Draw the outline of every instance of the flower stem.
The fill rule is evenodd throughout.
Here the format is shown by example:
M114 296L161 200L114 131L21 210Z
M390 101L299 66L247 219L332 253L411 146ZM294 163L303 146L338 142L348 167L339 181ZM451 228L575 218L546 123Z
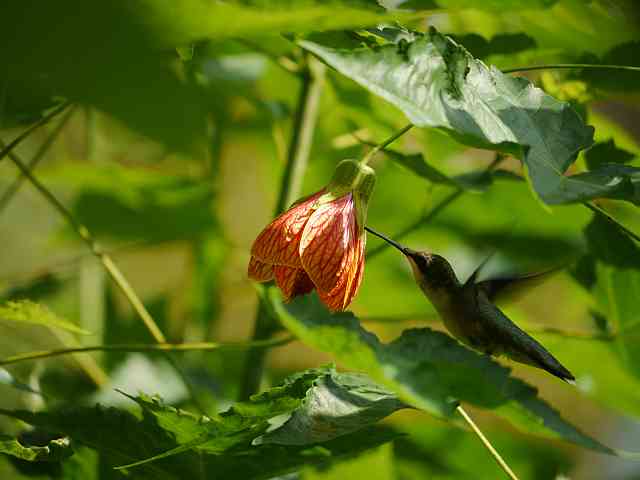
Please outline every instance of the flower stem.
M319 110L319 102L323 86L325 66L311 57L307 57L309 63L301 74L302 80L289 148L287 161L282 178L280 190L274 214L279 214L299 196L304 174L308 161L311 148L313 135ZM258 391L261 383L265 360L265 350L254 350L248 352L245 363L244 372L240 387L239 400L245 400ZM278 327L261 300L257 308L252 341L260 341L270 338Z
M396 132L391 136L381 143L372 148L362 159L360 162L362 165L366 165L371 159L375 154L384 149L407 132L413 127L413 124L408 124Z
M502 70L502 73L511 73L529 71L551 69L594 69L617 70L635 71L640 73L640 66L616 65L583 64L545 64L547 65L542 65L511 68Z
M287 337L247 342L229 343L202 342L173 344L169 343L145 344L125 344L99 345L30 352L26 354L20 354L8 357L0 360L0 366L8 365L16 363L77 353L104 351L133 352L145 352L154 353L200 351L211 351L225 349L261 349L277 347L284 345L292 341L295 337L289 336Z
M456 409L466 422L472 429L481 441L485 447L491 454L499 465L511 480L518 480L518 478L508 465L475 423L460 404Z

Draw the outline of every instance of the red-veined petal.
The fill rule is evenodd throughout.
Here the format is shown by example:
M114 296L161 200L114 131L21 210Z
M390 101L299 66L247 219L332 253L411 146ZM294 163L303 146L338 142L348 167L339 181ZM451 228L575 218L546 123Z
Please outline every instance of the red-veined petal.
M311 292L314 288L314 284L304 270L285 266L274 266L273 269L276 283L283 295L285 303L299 295L303 295Z
M252 256L249 263L248 268L248 276L249 278L258 282L266 282L271 280L274 278L273 267L272 265L262 262L254 257Z
M355 258L351 268L347 270L339 283L331 292L325 293L321 291L318 292L321 300L331 311L341 311L347 308L356 295L361 284L364 272L364 260L365 236L364 234L358 238L355 253Z
M333 201L320 206L310 217L301 236L299 249L302 266L319 290L329 292L333 290L339 283L345 271L351 268L354 258L356 239L355 234L356 230L355 209L352 194L350 193Z
M325 190L321 190L293 206L270 223L258 236L254 242L251 251L252 256L263 262L275 265L284 265L297 268L301 267L299 252L300 237L309 218L313 213L316 200L323 194Z

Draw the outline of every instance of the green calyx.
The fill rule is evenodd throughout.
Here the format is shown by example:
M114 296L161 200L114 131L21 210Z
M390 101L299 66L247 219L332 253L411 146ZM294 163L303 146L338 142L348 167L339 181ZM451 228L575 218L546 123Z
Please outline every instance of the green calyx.
M374 188L376 180L375 172L372 168L355 160L348 159L340 162L337 166L332 179L327 188L327 193L318 200L320 204L332 201L352 192L355 203L357 223L361 233L363 232L366 219L368 203Z

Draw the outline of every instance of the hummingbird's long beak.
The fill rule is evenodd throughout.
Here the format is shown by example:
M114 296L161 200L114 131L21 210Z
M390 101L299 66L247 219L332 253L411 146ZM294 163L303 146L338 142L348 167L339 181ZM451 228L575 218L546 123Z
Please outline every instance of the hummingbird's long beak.
M410 256L412 251L406 247L395 241L376 231L366 226L365 225L364 229L376 236L382 239L399 250L404 254Z

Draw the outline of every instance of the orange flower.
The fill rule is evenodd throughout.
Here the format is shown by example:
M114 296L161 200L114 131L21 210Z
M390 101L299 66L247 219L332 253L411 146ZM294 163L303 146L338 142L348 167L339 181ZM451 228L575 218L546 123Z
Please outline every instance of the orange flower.
M344 310L351 302L359 289L364 271L364 250L366 238L364 226L368 201L375 182L373 170L352 160L345 160L339 164L331 182L327 187L297 202L287 211L279 216L258 235L251 250L251 258L248 268L249 277L262 283L274 279L286 301L317 289L320 299L332 311Z

